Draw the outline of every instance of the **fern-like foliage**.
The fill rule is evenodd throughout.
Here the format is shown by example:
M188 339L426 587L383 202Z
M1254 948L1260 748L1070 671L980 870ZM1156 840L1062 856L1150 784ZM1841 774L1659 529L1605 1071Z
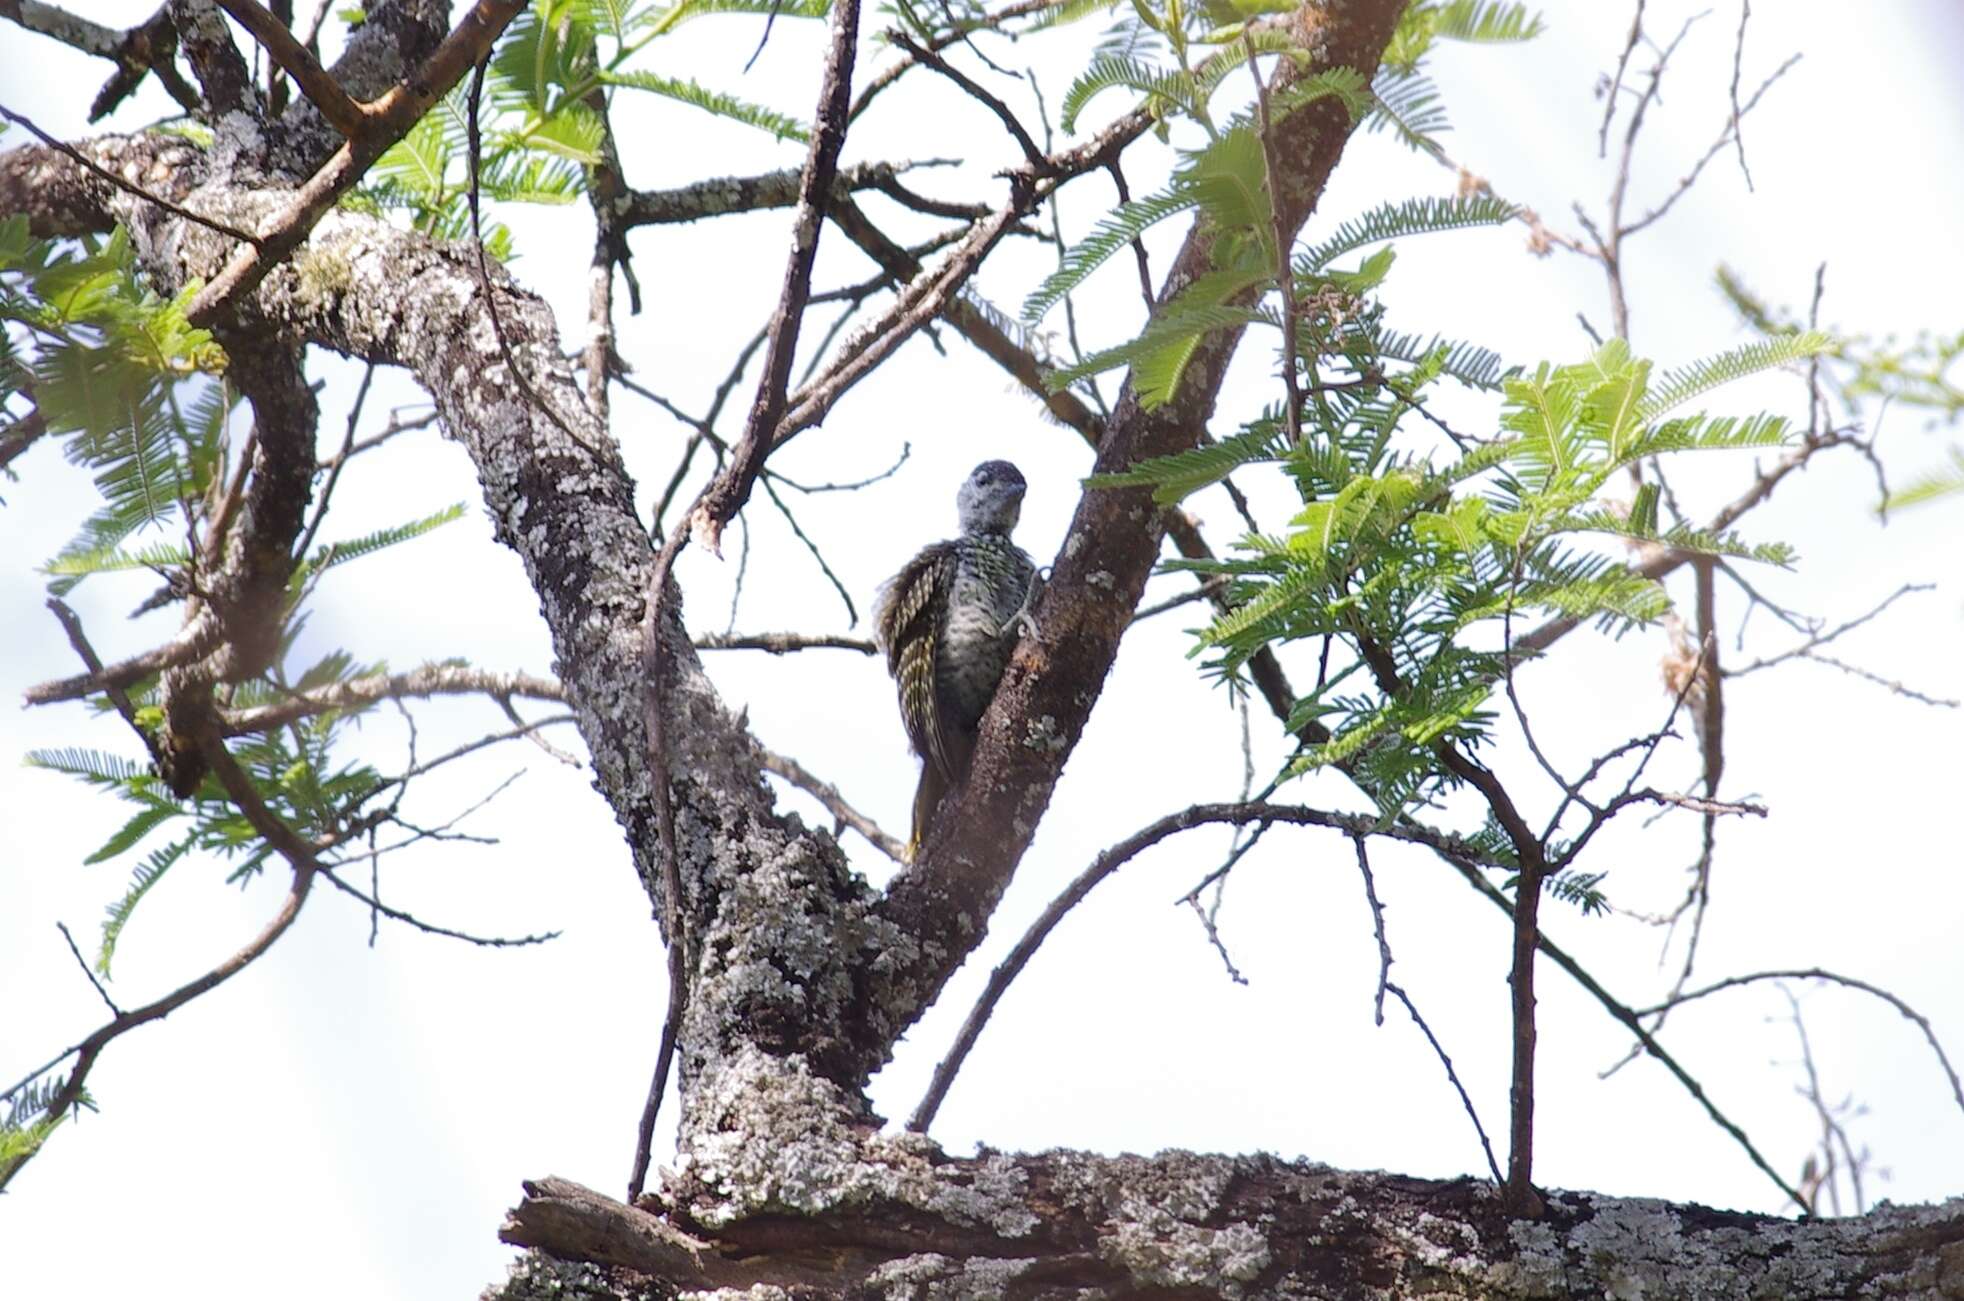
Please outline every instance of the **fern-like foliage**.
M323 545L296 567L295 583L304 582L318 572L420 537L463 516L465 509L464 503L457 503L438 512L403 524L380 529L358 537Z
M646 91L720 117L764 130L780 140L790 139L802 142L809 138L809 129L799 120L741 99L727 93L706 88L692 79L677 79L642 70L602 73L603 84Z
M0 359L0 409L31 391L33 405L72 461L92 471L101 503L64 550L59 595L100 564L169 562L172 544L146 543L121 551L132 536L154 529L181 538L183 517L198 510L225 466L224 431L233 396L215 378L227 360L207 332L192 326L186 316L192 289L171 299L160 298L140 279L127 233L61 247L30 239L24 218L0 219L0 336L8 340Z
M1884 504L1885 510L1918 505L1941 498L1964 494L1964 449L1952 448L1949 453L1950 463L1949 467L1925 473L1901 489L1891 493Z
M1645 420L1669 412L1705 392L1746 377L1830 352L1833 343L1828 335L1816 330L1771 338L1693 362L1668 373L1647 394L1638 412Z
M1104 263L1159 222L1197 206L1199 200L1193 192L1177 183L1168 192L1123 204L1103 219L1088 237L1066 251L1057 270L1026 298L1022 308L1023 319L1034 324L1077 288Z
M1519 210L1514 205L1485 194L1464 197L1418 198L1383 204L1340 224L1333 233L1297 254L1296 268L1298 276L1312 276L1324 271L1338 258L1368 246L1415 235L1502 224L1513 219Z
M1449 129L1449 121L1438 86L1427 76L1418 70L1402 71L1384 65L1372 84L1373 102L1365 120L1366 129L1375 132L1388 129L1410 149L1443 156L1435 137Z
M1286 532L1245 536L1226 558L1170 566L1225 579L1226 607L1197 637L1210 672L1234 683L1255 653L1301 641L1328 642L1321 683L1294 705L1291 727L1319 722L1331 735L1297 759L1294 772L1341 764L1373 795L1387 820L1450 787L1455 779L1437 756L1441 742L1465 752L1485 744L1494 726L1493 693L1505 670L1503 649L1524 621L1544 616L1592 620L1614 632L1653 622L1670 608L1664 588L1630 567L1631 544L1785 566L1793 557L1786 546L1659 523L1656 487L1623 504L1610 495L1637 460L1681 452L1778 446L1787 426L1779 415L1662 417L1714 375L1750 373L1795 354L1777 349L1719 356L1675 371L1660 399L1650 387L1651 365L1614 341L1580 363L1502 374L1496 359L1467 345L1427 344L1383 330L1375 307L1360 304L1342 334L1319 340L1317 356L1339 371L1301 411L1303 440L1293 444L1272 409L1228 439L1092 479L1092 487L1151 487L1157 501L1169 504L1243 469L1270 466L1299 496ZM1456 354L1503 392L1497 430L1442 460L1401 449L1401 431ZM1587 912L1601 909L1600 878L1562 873L1549 888ZM1366 219L1332 240L1354 250L1383 227Z

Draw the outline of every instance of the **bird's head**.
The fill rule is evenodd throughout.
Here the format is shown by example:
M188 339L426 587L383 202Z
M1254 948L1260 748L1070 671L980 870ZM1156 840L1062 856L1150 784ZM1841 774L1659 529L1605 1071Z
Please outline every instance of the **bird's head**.
M1018 469L1006 460L991 460L978 465L958 491L958 508L961 532L966 535L982 532L1010 533L1017 522L1027 483Z

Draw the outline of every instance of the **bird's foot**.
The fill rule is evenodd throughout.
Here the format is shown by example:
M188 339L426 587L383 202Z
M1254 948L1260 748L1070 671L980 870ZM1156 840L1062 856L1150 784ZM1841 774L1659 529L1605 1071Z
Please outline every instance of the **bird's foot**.
M1044 570L1033 573L1022 604L1013 615L999 626L998 635L1005 635L1013 628L1019 629L1021 635L1034 639L1040 639L1041 630L1033 614L1033 608L1043 590L1045 577Z

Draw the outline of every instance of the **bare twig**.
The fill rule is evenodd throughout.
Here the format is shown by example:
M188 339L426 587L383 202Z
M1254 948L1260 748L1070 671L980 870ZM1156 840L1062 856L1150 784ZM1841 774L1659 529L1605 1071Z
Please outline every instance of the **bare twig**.
M1139 609L1133 614L1131 622L1135 624L1173 609L1202 600L1211 600L1223 592L1228 583L1228 578L1222 574L1205 579L1197 586L1187 591Z
M1463 1108L1474 1126L1496 1187L1504 1181L1486 1132L1468 1093L1458 1076L1451 1059L1404 989L1395 982L1387 982L1383 989L1401 1002L1438 1057L1461 1100Z
M836 0L832 15L832 36L793 226L792 246L764 354L763 370L745 427L731 459L691 510L690 529L712 552L717 550L721 531L746 502L777 437L804 312L825 209L831 194L846 130L859 15L859 0Z
M857 609L849 590L832 569L818 545L804 530L792 512L776 491L769 477L765 477L762 481L768 498L783 517L797 539L803 544L844 604L848 617L849 626L856 626L858 620Z
M57 921L57 926L77 963L112 1015L118 1018L126 1014L122 1010L109 995L94 970L82 955L71 933L64 923Z
M836 786L817 778L794 759L760 747L757 752L760 765L767 771L781 777L818 800L834 817L841 826L850 827L889 858L904 865L907 861L906 845L879 827L877 823L848 804Z
M1386 935L1383 906L1377 895L1365 840L1363 836L1353 836L1352 840L1371 915L1380 961L1377 989L1374 1001L1374 1024L1381 1027L1384 1021L1383 1012L1384 999L1390 985L1389 975L1393 960Z
M21 127L101 181L187 221L252 246L258 245L261 239L233 225L201 215L147 190L102 167L68 144L48 134L28 118L0 105L0 116Z
M556 931L512 937L480 936L427 922L405 911L393 908L341 878L331 865L323 864L321 876L329 885L367 905L373 912L402 923L426 934L459 940L475 946L496 948L533 946L558 938L562 932Z
M782 632L735 635L710 633L696 636L692 641L697 650L761 650L778 656L808 649L834 649L855 651L869 656L879 653L876 644L869 639L823 634L806 634Z
M928 44L928 48L937 52L959 43L967 43L974 48L970 38L976 32L998 29L1012 20L1052 8L1056 0L1014 0L969 23L955 25L951 31L935 36ZM917 63L910 55L883 69L866 82L848 114L848 122L856 120L870 105L872 101Z
M71 646L93 675L100 677L104 671L100 660L86 636L79 618L62 599L50 597L46 604L62 626ZM143 742L154 760L161 762L159 743L154 734L139 723L133 702L120 684L110 683L102 688L124 720Z
M1608 85L1605 95L1605 111L1599 131L1599 157L1606 157L1608 131L1613 120L1622 86L1622 80L1631 55L1642 36L1645 0L1637 0L1628 36L1618 59L1615 72Z
M1000 120L1019 146L1030 165L1041 173L1050 166L1050 161L1012 111L1001 100L947 62L936 52L915 42L905 33L896 29L888 32L888 40L908 52L916 62L924 65L946 78L988 109Z
M576 768L581 767L581 761L574 755L555 747L541 735L537 729L529 727L526 721L517 711L509 695L493 695L494 699L506 717L522 735L544 753L563 765Z
M314 516L292 553L297 562L304 561L323 522L344 466L353 454L356 432L375 373L375 363L369 362L365 368L347 417L343 443L339 451L328 464L328 476L314 510ZM251 458L249 452L240 457L239 471L242 475ZM236 487L228 497L228 505L237 499ZM223 530L215 525L212 533L221 537Z
M1743 114L1739 93L1745 39L1750 13L1750 0L1741 0L1741 17L1736 40L1729 94L1732 111L1731 132L1742 174L1749 192L1753 192L1754 187L1744 148L1741 121Z
M1960 1112L1964 1112L1964 1084L1937 1037L1929 1020L1896 995L1872 983L1820 968L1763 971L1726 978L1695 990L1676 995L1666 1002L1648 1008L1636 1009L1636 1015L1647 1016L1725 991L1767 981L1808 980L1827 982L1866 993L1888 1004L1920 1029L1944 1073Z
M889 479L902 468L911 454L911 443L903 442L902 450L894 463L886 469L868 477L856 481L807 485L796 481L774 471L768 472L770 478L786 487L807 495L855 491Z
M1709 162L1735 138L1740 120L1755 108L1763 95L1801 60L1801 54L1795 52L1767 77L1744 104L1735 106L1733 115L1720 135L1659 205L1621 230L1624 236L1635 234L1661 219L1696 182Z

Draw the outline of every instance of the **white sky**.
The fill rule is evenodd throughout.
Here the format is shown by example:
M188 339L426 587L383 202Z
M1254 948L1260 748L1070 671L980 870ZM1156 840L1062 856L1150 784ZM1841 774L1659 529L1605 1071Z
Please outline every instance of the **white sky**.
M420 822L443 821L522 767L526 776L465 826L500 843L424 846L384 863L383 897L443 924L487 932L565 931L544 949L494 953L386 926L372 950L360 907L323 887L272 954L222 990L111 1046L90 1082L101 1111L61 1130L0 1205L0 1234L20 1296L468 1296L502 1275L497 1222L525 1178L557 1173L619 1195L663 1008L662 953L624 845L586 778L521 742L430 777L413 802ZM1177 896L1220 859L1226 833L1194 832L1145 855L1076 910L1000 1008L936 1123L948 1147L1265 1150L1342 1165L1447 1177L1483 1168L1468 1124L1428 1048L1395 1006L1372 1028L1376 952L1349 846L1334 836L1279 830L1237 869L1220 921L1248 987L1232 985ZM1747 123L1754 195L1729 157L1628 255L1636 350L1670 365L1741 341L1710 277L1724 260L1776 302L1804 306L1816 263L1828 261L1827 323L1877 333L1959 328L1964 107L1950 65L1964 21L1944 0L1860 7L1794 2L1755 9L1745 65L1751 85L1794 49L1806 57ZM1730 684L1725 794L1764 800L1771 818L1723 827L1702 975L1820 964L1893 988L1964 1053L1961 854L1944 816L1956 797L1960 720L1811 664ZM951 528L953 487L978 459L1008 456L1032 481L1020 541L1044 560L1056 549L1090 456L951 332L945 358L920 339L772 465L805 482L860 478L913 448L902 474L858 495L793 501L861 609L907 552ZM1134 632L987 942L874 1085L884 1114L905 1116L991 965L1094 852L1170 809L1239 791L1239 719L1184 658L1192 618L1166 616ZM324 583L305 642L404 667L457 654L494 669L550 670L548 641L516 559L491 542L466 456L427 430L349 469L327 535L348 536L466 500L466 520ZM1906 580L1943 583L1844 641L1844 657L1938 696L1964 696L1964 512L1935 506L1877 526L1868 468L1846 455L1825 458L1747 522L1750 536L1796 544L1798 571L1763 576L1766 591L1836 621L1865 611ZM1653 1062L1598 1080L1626 1041L1564 976L1543 964L1537 1176L1545 1184L1778 1211L1780 1196ZM103 1012L54 929L60 919L90 948L134 861L79 865L125 814L72 779L0 763L0 1074L9 1081L99 1024ZM1529 48L1442 54L1456 156L1567 230L1572 198L1600 213L1610 167L1596 158L1594 80L1620 49L1626 7L1571 3ZM633 243L648 310L621 325L639 379L696 412L776 296L786 219L781 212L640 233ZM1497 1144L1506 1129L1506 921L1428 855L1374 853L1400 979L1448 1046ZM1388 294L1395 326L1478 338L1518 363L1585 355L1575 310L1606 322L1601 277L1576 257L1531 260L1513 228L1404 243ZM713 657L715 679L768 745L796 756L890 828L902 831L915 771L876 662L827 653ZM1892 1176L1870 1192L1910 1202L1960 1193L1964 1121L1915 1029L1878 1003L1811 989L1801 994L1825 1090L1868 1107L1851 1132ZM1666 1041L1790 1178L1816 1138L1783 1000L1765 987L1679 1012ZM19 461L0 513L1 700L75 667L30 569L67 540L93 499L86 478L46 444ZM148 897L122 940L113 992L133 1006L201 971L256 932L282 895L281 872L236 891L216 862L185 861ZM1574 635L1521 683L1542 744L1568 766L1662 720L1658 634L1610 640ZM932 194L993 197L1010 147L988 115L919 75L850 137L847 158L963 156L964 169L912 178ZM1638 158L1633 209L1667 189L1718 131L1738 12L1724 5L1693 29ZM651 63L809 117L820 30L784 21L747 77L756 22L691 25ZM675 109L634 105L621 118L630 179L644 188L796 164L803 151ZM761 496L737 629L844 630L843 606ZM1588 856L1616 903L1641 912L1674 902L1697 836L1691 817L1619 823ZM0 27L0 102L74 135L104 66ZM579 212L516 214L521 278L554 302L568 343L580 338L589 235ZM1657 932L1548 905L1548 928L1632 1003L1661 993ZM1376 135L1355 140L1310 234L1384 198L1446 191L1452 177ZM67 744L141 753L120 722L69 707L0 710L0 756ZM104 656L122 656L168 636L174 615L124 621L150 583L93 579L75 600ZM649 502L685 432L638 398L619 397L615 427ZM1081 304L1089 347L1123 339L1140 313L1132 270L1121 258ZM724 563L691 551L681 569L692 627L726 625L738 546ZM422 755L505 725L488 702L419 706ZM1701 513L1740 490L1751 461L1733 454L1680 469L1674 480ZM982 290L1012 310L1053 256L1025 240L992 262ZM1892 411L1881 444L1898 480L1936 460L1945 437ZM323 361L323 440L338 438L357 369ZM401 723L378 712L358 748L386 772L402 766ZM1215 428L1252 409L1267 359L1248 350ZM1098 177L1068 191L1066 233L1080 236L1112 199ZM1492 761L1537 809L1551 788L1511 742ZM1068 67L1068 41L987 47L1010 66ZM864 278L867 264L828 230L820 286ZM1288 798L1353 809L1359 798L1334 776L1289 787ZM1720 395L1726 409L1796 408L1793 384ZM1659 757L1658 784L1689 788L1697 758L1681 743ZM1147 144L1129 166L1135 194L1157 185L1170 158ZM415 393L393 376L371 395L365 430ZM1762 613L1736 663L1792 644ZM1224 499L1194 499L1218 547L1234 536ZM1278 726L1256 710L1257 764L1282 754ZM148 7L89 4L81 12L121 26ZM882 881L891 865L850 835L853 860ZM1653 30L1670 32L1688 6L1651 4ZM153 90L121 125L165 111ZM1741 605L1722 584L1728 630ZM1177 222L1153 246L1162 268Z

